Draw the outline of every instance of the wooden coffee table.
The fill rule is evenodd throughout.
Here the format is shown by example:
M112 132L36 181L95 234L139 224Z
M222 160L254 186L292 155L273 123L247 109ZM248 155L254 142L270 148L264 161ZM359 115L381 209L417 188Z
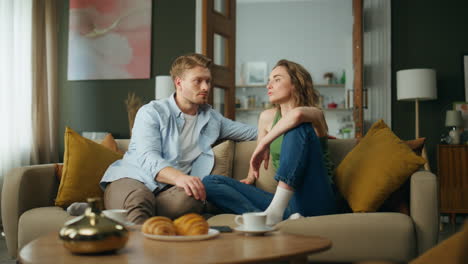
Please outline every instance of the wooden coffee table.
M33 263L65 263L69 264L80 263L97 263L101 264L112 263L136 263L140 264L151 263L252 263L287 260L293 263L307 263L307 254L323 251L330 248L332 244L329 239L312 236L303 236L281 233L280 231L269 233L263 236L247 236L241 233L222 233L217 237L209 240L180 242L158 241L145 238L139 230L132 229L130 233L129 240L125 248L111 254L87 255L78 255L72 254L64 248L56 232L41 237L27 244L19 253L19 262L24 264Z

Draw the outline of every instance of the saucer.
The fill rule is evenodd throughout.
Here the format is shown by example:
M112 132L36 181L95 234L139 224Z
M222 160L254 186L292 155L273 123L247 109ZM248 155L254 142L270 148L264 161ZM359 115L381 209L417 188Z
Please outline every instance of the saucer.
M247 234L256 235L260 235L265 233L270 232L277 230L276 227L274 227L266 226L260 229L244 229L246 228L242 225L235 227L234 230Z

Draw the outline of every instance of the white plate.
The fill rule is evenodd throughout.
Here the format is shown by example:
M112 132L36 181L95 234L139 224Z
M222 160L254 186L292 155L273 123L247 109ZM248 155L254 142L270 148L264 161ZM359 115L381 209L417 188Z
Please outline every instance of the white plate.
M241 225L234 228L234 230L244 233L249 234L259 235L262 234L269 232L271 232L276 230L276 227L271 227L267 226L261 229L249 230L245 229L243 225Z
M208 234L204 235L188 236L173 236L159 235L155 235L144 233L143 234L145 237L156 240L167 241L196 241L210 239L215 237L219 235L221 233L217 230L213 229L209 229Z

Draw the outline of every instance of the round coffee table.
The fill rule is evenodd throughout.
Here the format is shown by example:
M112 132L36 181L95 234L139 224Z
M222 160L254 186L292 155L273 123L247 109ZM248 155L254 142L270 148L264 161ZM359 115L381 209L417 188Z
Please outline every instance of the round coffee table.
M24 264L33 263L65 263L69 264L80 263L97 263L101 264L112 263L136 263L140 264L149 263L252 263L266 261L277 261L286 260L296 263L307 263L307 254L323 251L330 248L332 244L329 239L312 236L301 236L276 232L269 233L263 236L247 236L241 233L222 233L217 237L209 240L180 242L152 240L144 237L140 230L132 230L126 247L112 254L86 255L76 255L71 253L63 247L57 233L52 233L41 237L27 244L19 253L19 262Z

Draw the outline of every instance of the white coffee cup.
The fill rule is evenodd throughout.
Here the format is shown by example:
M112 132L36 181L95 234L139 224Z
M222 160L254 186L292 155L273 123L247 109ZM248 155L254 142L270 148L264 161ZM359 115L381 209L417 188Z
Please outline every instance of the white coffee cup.
M104 210L103 213L105 216L119 223L123 224L127 223L127 215L128 211L124 209L107 209L109 210Z
M245 213L241 215L236 216L234 221L238 224L243 226L245 230L261 230L267 227L266 224L267 215L263 212L254 212L252 213Z

